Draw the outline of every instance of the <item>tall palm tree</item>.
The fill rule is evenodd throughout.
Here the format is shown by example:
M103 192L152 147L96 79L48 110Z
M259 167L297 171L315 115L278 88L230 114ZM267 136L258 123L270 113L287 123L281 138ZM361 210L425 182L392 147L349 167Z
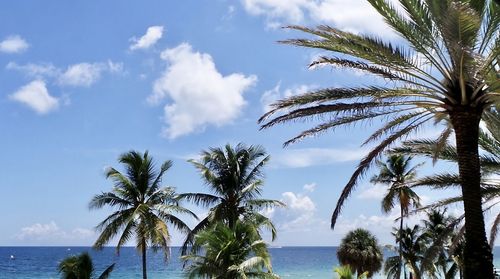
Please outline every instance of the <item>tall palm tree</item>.
M194 246L201 248L193 250L190 254L181 257L183 260L189 263L186 273L188 278L200 278L219 279L232 278L236 279L257 278L280 278L276 274L272 273L271 258L267 249L266 243L262 240L258 231L254 224L238 220L230 228L227 223L219 222L204 230L195 236ZM197 251L204 251L201 255Z
M403 230L404 216L408 214L411 207L416 208L420 207L420 198L409 185L416 178L416 169L421 165L419 164L412 167L411 164L412 157L403 155L394 154L387 158L385 163L381 161L377 161L377 164L380 170L378 174L372 177L371 182L383 184L389 186L388 190L382 201L382 211L386 213L390 212L398 202L400 208L400 230ZM405 279L407 274L405 273L402 258L402 247L400 242L399 250L400 260L400 268L399 275L402 269Z
M493 278L492 253L487 242L481 204L480 169L478 149L479 120L489 114L487 108L500 102L500 82L498 76L498 62L500 54L500 5L490 0L398 0L401 9L397 9L389 0L367 0L385 20L388 25L408 43L397 46L375 37L355 34L327 26L312 28L293 26L289 28L311 34L314 38L285 40L286 44L331 51L335 55L321 57L311 65L329 65L358 70L383 78L391 82L392 86L363 86L351 88L337 88L323 89L297 96L288 97L273 104L272 109L260 118L263 129L278 124L292 121L321 118L323 122L288 141L285 145L312 135L316 135L339 126L352 124L360 121L389 118L386 124L372 134L365 143L379 142L359 164L342 192L332 216L332 228L346 200L350 196L358 181L387 147L414 132L430 121L448 120L455 134L457 146L460 179L465 211L466 240L465 255L465 278Z
M162 250L166 260L169 256L170 234L167 223L171 224L177 229L187 234L191 231L186 224L173 214L187 214L196 218L196 215L184 207L180 206L173 188L161 186L163 176L172 165L172 161L165 161L157 172L152 158L146 152L142 154L136 151L131 151L119 156L119 162L125 166L125 175L113 168L107 169L106 176L114 182L114 188L109 192L104 192L93 197L89 205L90 209L96 209L108 206L118 209L97 225L97 229L101 232L93 247L99 250L112 239L118 236L117 250L118 254L121 247L135 236L136 246L142 257L142 263L143 279L147 278L146 266L147 246L155 250Z
M349 265L353 271L356 271L357 276L361 276L363 273L368 272L367 276L370 278L382 268L383 259L383 255L375 236L365 229L357 229L347 233L347 235L342 239L337 251L337 256L341 265Z
M199 160L189 160L200 172L205 183L210 188L211 194L199 193L185 193L179 195L179 199L191 201L198 205L211 207L209 213L188 235L183 246L183 254L186 253L188 245L192 243L196 234L211 224L220 221L231 227L241 218L257 220L259 224L271 230L273 241L276 235L276 229L270 220L259 212L262 209L285 205L279 201L260 198L262 192L263 180L262 168L268 163L269 157L261 146L247 146L241 143L233 147L229 144L222 148L211 148L207 151L203 151Z
M70 256L66 258L61 261L58 267L59 273L61 273L63 279L89 279L93 278L102 279L107 279L110 275L114 268L115 264L109 266L97 277L93 276L95 275L94 265L90 256L87 252L82 253L82 254L74 256Z

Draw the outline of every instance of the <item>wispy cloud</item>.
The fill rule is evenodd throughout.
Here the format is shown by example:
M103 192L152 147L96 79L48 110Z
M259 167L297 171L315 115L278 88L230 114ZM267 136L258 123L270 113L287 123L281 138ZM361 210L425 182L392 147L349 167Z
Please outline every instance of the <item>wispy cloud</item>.
M134 37L130 40L134 43L130 46L130 50L147 49L151 47L155 44L157 43L157 41L161 39L163 35L164 27L162 26L151 26L147 28L146 34L139 38L138 39Z
M360 199L371 200L380 200L383 198L387 191L387 186L379 184L376 184L372 185L366 185L361 187L360 192L356 197Z
M45 82L41 80L35 80L24 86L23 86L15 92L8 97L12 100L21 103L27 106L39 114L46 114L58 108L59 104L59 100L49 94Z
M72 86L81 86L88 87L90 86L100 79L102 73L108 71L106 72L115 73L123 71L123 64L119 63L114 63L109 61L106 63L82 63L71 65L59 76L59 82L61 85Z
M24 243L42 245L53 244L84 243L88 245L95 237L94 231L83 228L76 228L68 231L61 228L53 221L46 223L36 223L32 225L21 228L19 232L15 236L16 240L20 240Z
M304 148L302 149L286 149L274 156L271 164L276 167L283 168L301 168L319 165L326 165L341 162L345 162L356 161L364 157L369 151L368 149L357 148L355 149L345 149L323 148Z
M318 86L312 85L298 85L287 88L283 90L281 88L281 81L276 84L276 86L271 89L264 92L261 97L260 100L262 107L263 112L268 112L271 108L271 104L272 104L281 99L302 94L308 92Z
M105 62L93 62L95 63L84 62L70 65L65 69L60 68L55 66L51 63L31 63L20 65L14 62L10 62L6 65L6 69L11 70L18 71L31 78L50 80L54 81L55 84L63 86L82 86L86 87L90 86L96 82L101 78L102 74L106 72L112 74L123 73L123 63L119 62L114 62L109 60Z
M168 98L172 101L164 107L164 120L167 125L163 132L166 137L172 139L195 132L203 131L208 125L220 126L230 123L238 117L246 103L243 93L256 83L257 77L253 75L247 76L237 73L224 76L218 71L212 58L209 54L193 51L191 45L184 43L174 48L167 49L161 53L161 58L168 62L168 66L160 78L155 81L153 94L148 97L148 103L157 104Z
M61 70L50 63L39 63L41 64L29 63L24 65L20 65L14 62L10 62L6 65L6 69L18 71L24 74L29 77L38 78L42 78L46 77L55 78L61 74Z
M317 184L315 183L308 183L310 184L305 184L303 187L304 190L308 192L314 192L316 188Z
M11 54L16 53L20 53L26 51L29 47L29 45L23 38L18 35L13 35L6 38L2 41L0 43L0 52L8 53Z

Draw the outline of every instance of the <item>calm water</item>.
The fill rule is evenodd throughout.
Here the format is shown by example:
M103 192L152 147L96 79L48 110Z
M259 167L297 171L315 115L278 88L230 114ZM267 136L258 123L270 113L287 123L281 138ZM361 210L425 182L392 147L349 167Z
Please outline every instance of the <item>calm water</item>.
M94 263L98 272L103 271L107 265L117 262L111 278L124 279L141 278L140 257L132 247L122 248L120 256L116 256L114 248L106 248L102 251L96 252L87 247L0 247L0 278L4 279L60 278L57 272L57 265L64 257L85 251L89 251L94 259ZM332 267L338 265L336 258L336 248L332 247L284 247L270 249L272 256L274 271L285 279L320 278L334 278ZM167 278L178 279L183 278L181 264L178 258L179 248L172 248L172 258L166 265L160 255L150 255L148 267L148 274L151 279ZM500 267L500 248L495 248L495 266ZM10 259L12 254L15 259Z

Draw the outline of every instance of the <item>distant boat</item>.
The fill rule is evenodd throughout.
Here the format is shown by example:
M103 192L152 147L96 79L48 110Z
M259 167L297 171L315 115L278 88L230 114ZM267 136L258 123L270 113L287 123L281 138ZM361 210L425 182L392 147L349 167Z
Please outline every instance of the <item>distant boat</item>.
M10 259L13 260L15 259L15 256L14 255L10 255Z
M71 248L67 248L67 251L71 251Z

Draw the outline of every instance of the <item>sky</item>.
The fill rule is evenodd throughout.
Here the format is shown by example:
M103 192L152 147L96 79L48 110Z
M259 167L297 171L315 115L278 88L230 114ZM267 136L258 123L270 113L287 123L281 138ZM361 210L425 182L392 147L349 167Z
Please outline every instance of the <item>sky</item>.
M269 0L97 1L28 1L3 1L0 6L0 144L2 151L0 158L0 211L3 217L0 233L0 246L35 245L90 246L97 237L94 227L110 213L112 209L88 210L88 203L95 194L111 190L113 184L104 177L104 170L110 166L120 169L117 157L128 150L149 151L158 164L168 159L175 163L164 178L165 186L175 186L178 192L203 192L207 190L195 168L186 160L197 157L202 150L240 142L263 146L272 157L265 169L264 197L282 200L288 208L266 212L278 227L278 240L272 245L337 245L346 232L357 227L369 228L383 244L393 244L391 233L397 213L381 214L380 201L386 189L363 180L349 199L334 231L330 229L330 216L343 186L348 180L357 163L370 148L361 146L363 139L381 123L362 124L338 130L283 148L282 143L313 123L295 123L259 132L257 120L274 100L324 87L357 86L383 82L358 72L346 72L331 68L311 69L307 67L314 58L327 53L279 44L279 40L305 36L280 27L292 24L309 26L327 24L356 33L368 34L398 43L403 43L364 0ZM454 194L418 189L424 203ZM455 170L451 165L434 166L429 161L421 170L422 176L436 170ZM171 244L179 245L184 237L174 230ZM431 127L417 136L434 136L439 128ZM208 209L185 205L202 216ZM194 225L196 221L185 217L188 224Z

